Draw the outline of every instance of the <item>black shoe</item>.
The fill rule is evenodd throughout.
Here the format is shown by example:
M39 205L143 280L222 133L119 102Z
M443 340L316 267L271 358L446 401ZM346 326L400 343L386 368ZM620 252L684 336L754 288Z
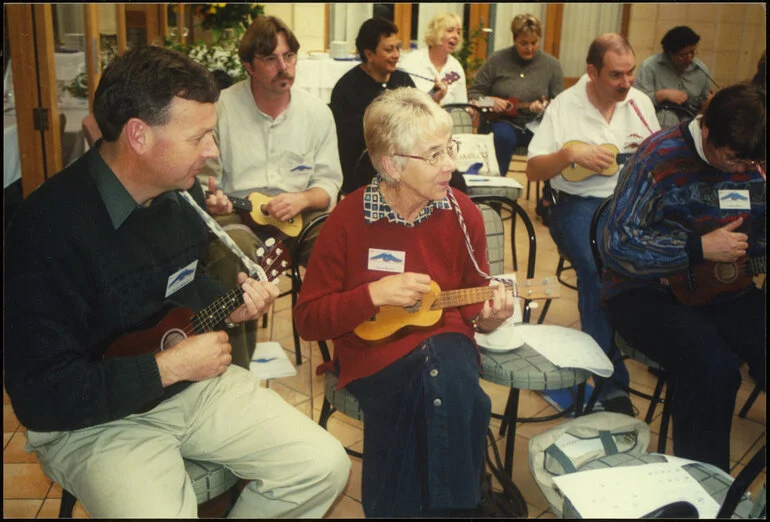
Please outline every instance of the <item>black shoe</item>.
M633 417L637 416L636 415L635 409L628 395L620 395L611 399L603 400L603 410L627 415Z

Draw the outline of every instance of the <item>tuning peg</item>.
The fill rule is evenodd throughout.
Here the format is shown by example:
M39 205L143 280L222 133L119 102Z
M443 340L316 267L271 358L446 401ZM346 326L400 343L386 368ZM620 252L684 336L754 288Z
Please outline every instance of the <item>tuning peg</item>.
M261 258L265 255L265 251L264 248L260 247L256 249L256 252L257 258Z
M265 240L265 245L269 248L270 248L275 245L276 242L274 238L271 237Z
M281 263L281 267L284 269L288 269L289 265L289 263L285 260L284 259Z
M281 275L280 274L277 270L273 269L270 273L271 278L275 278L279 276L277 275Z

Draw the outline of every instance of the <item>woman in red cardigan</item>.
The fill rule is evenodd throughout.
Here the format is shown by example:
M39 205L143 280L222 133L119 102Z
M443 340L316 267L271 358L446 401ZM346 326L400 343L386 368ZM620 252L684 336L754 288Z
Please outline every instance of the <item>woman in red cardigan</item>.
M413 516L445 516L471 513L478 505L481 468L490 413L490 400L479 385L479 359L473 330L490 332L513 314L513 297L500 286L491 300L480 304L445 308L440 321L426 329L401 332L376 345L361 339L353 330L380 312L384 306L405 307L417 304L436 283L442 291L487 285L486 241L482 215L467 196L449 187L457 145L451 138L452 124L450 116L426 94L409 87L384 92L369 107L364 116L364 131L368 153L379 175L372 183L351 193L340 202L326 222L314 247L293 319L301 336L310 340L333 339L340 387L345 386L358 400L365 416L362 500L366 517ZM464 233L454 206L461 212L468 231Z

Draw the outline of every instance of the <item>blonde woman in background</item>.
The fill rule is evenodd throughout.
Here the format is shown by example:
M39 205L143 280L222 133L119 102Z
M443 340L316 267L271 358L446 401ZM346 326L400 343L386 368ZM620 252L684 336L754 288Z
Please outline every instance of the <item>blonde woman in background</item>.
M432 95L434 99L441 104L464 103L468 101L465 73L460 63L452 54L462 46L462 22L458 15L451 13L437 15L429 22L424 39L428 46L412 51L402 59L400 65L403 70L410 74L417 88ZM433 78L431 82L424 78ZM435 88L438 83L440 89Z
M523 127L544 111L545 102L554 98L564 90L562 69L558 60L539 49L542 32L542 23L531 14L522 14L513 18L511 25L514 45L494 53L474 76L472 86L469 90L469 99L475 100L481 97L489 97L494 103L489 119L497 119L491 123L497 158L502 176L507 173L511 158L517 146L527 146L533 134ZM517 98L516 115L504 114L511 98Z

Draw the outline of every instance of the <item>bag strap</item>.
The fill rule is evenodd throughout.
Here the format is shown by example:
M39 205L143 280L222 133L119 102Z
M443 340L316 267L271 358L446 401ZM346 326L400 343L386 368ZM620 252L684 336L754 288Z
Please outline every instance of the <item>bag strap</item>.
M573 462L561 448L554 443L547 447L544 452L546 456L553 458L562 468L566 474L578 471ZM599 430L598 437L604 449L605 455L613 455L619 452L611 432L607 430Z
M606 455L613 455L618 453L618 449L611 432L606 430L601 430L598 434L604 448Z

